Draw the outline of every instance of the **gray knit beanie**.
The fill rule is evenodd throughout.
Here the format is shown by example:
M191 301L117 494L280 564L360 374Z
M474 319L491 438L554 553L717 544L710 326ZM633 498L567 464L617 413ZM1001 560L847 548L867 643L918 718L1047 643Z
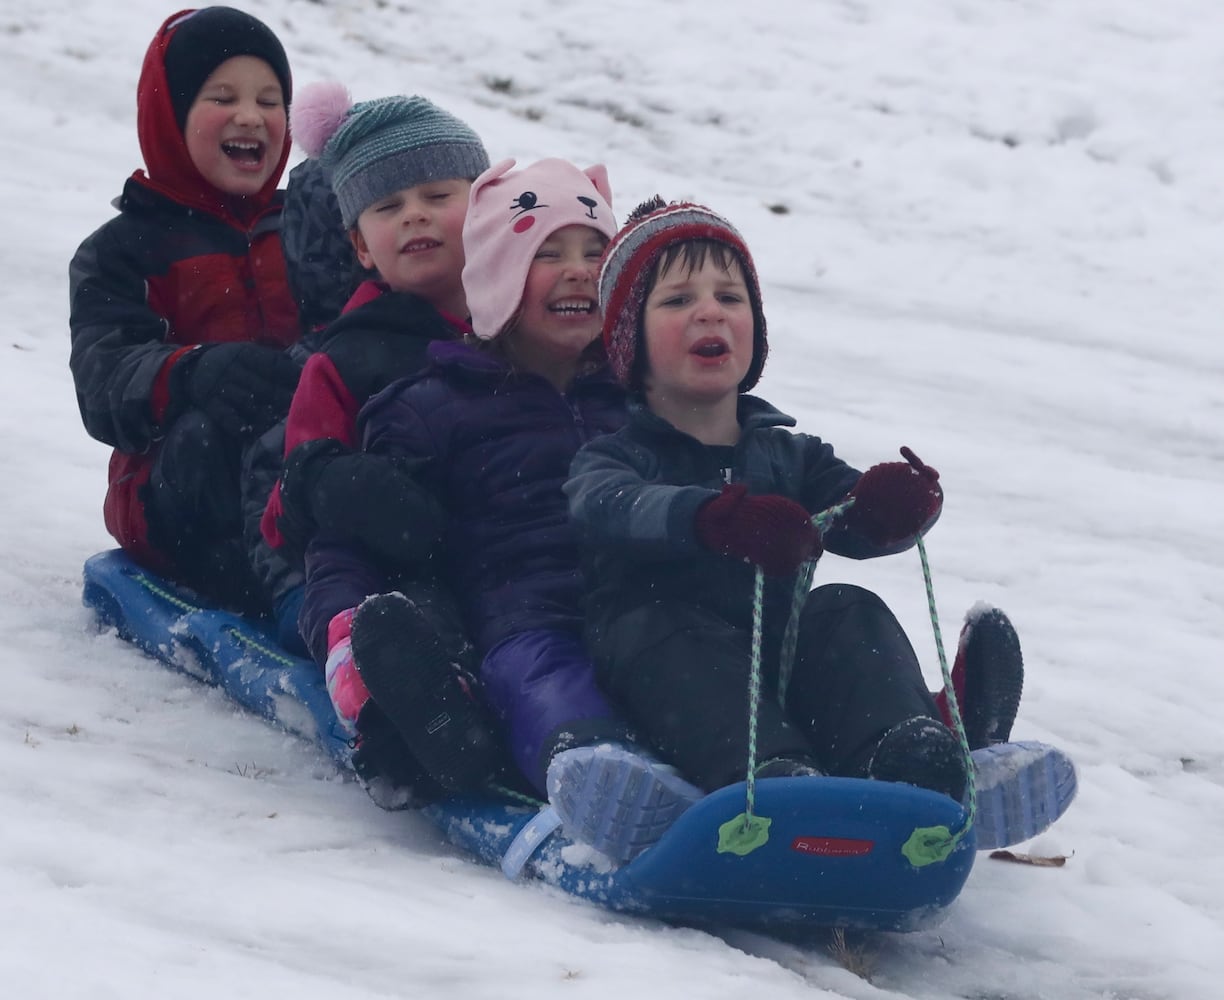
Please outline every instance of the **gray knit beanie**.
M364 208L401 189L429 182L459 178L473 180L489 166L489 158L479 137L467 124L421 96L393 96L353 104L347 90L339 83L325 82L303 88L292 106L289 124L295 140L308 155L319 160L330 177L345 227L352 227Z

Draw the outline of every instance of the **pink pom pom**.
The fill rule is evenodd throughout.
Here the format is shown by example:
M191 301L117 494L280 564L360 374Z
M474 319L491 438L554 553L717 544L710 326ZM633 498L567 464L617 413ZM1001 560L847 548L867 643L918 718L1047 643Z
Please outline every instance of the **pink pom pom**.
M290 111L290 132L300 148L311 158L319 157L327 143L340 127L353 103L352 98L345 86L337 81L324 81L308 85L295 95Z

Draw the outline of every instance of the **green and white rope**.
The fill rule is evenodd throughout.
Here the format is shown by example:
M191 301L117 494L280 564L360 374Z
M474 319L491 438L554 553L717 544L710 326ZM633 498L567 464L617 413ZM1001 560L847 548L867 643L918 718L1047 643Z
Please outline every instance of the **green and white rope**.
M902 849L913 865L919 867L946 859L972 827L976 818L977 796L974 766L942 638L929 563L923 538L919 536L917 541L934 638L953 728L966 764L966 815L964 824L954 833L944 826L916 829ZM754 579L753 624L748 699L748 749L745 812L720 826L718 851L744 855L763 845L768 839L769 819L755 815L755 798L758 721L761 686L764 602L764 572L757 566ZM791 608L780 651L777 698L784 707L798 641L798 622L816 570L816 560L804 561L798 572L792 596ZM813 522L824 534L834 520L853 504L853 497L814 515Z

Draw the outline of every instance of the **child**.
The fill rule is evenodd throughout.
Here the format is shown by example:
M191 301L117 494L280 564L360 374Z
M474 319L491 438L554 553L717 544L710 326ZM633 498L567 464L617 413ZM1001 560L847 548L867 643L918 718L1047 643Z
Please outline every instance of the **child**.
M84 426L91 435L113 447L104 515L107 529L136 560L238 610L265 611L269 601L248 564L243 538L239 480L244 450L252 439L285 415L300 369L284 352L300 335L297 309L289 290L278 232L280 201L277 185L290 152L286 115L292 85L285 51L270 29L252 16L225 6L174 14L161 26L146 52L137 92L138 134L147 171L135 171L119 200L119 214L82 242L70 265L71 367Z
M779 704L779 648L790 613L795 571L824 550L859 559L908 549L938 519L943 501L937 473L904 448L905 462L884 463L859 474L817 438L784 429L795 422L748 392L761 376L767 352L766 327L753 261L739 233L721 217L696 204L665 205L657 199L639 208L609 246L600 275L604 338L613 370L632 392L629 424L617 434L588 443L577 455L567 487L573 518L589 559L588 642L606 690L623 707L645 743L706 791L743 779L748 761L746 714L756 566L765 570L763 678L756 743L759 777L825 773L910 783L960 799L966 786L966 764L955 735L941 723L912 648L896 619L877 596L857 587L831 583L808 594L799 614L797 647L784 704ZM1071 762L1048 748L1013 773L1014 784L1041 785L1052 761L1065 778ZM585 748L556 758L547 779L554 794L591 765ZM1056 817L1029 815L988 838L1019 839ZM810 516L849 497L855 501L822 536ZM1002 754L982 759L1002 773ZM996 817L984 814L978 828L991 827Z
M451 662L462 666L471 651L448 598L421 566L430 549L438 516L418 486L391 461L356 451L356 414L373 393L423 367L429 342L456 338L469 330L461 280L463 262L462 227L472 180L489 164L479 137L464 123L420 96L395 96L354 104L341 84L324 83L305 88L295 104L291 122L296 140L329 179L339 214L337 231L347 232L356 258L372 276L356 288L338 319L308 337L313 344L285 424L283 478L269 501L263 524L268 541L305 559L307 575L300 619L309 650L324 668L340 720L360 738L356 762L364 776L385 771L412 756L444 787L459 788L486 778L500 756L497 743ZM412 592L421 642L439 640L448 655L435 676L422 669L413 674L423 682L414 697L428 724L443 703L449 704L454 725L423 743L424 730L403 728L399 738L369 739L374 728L387 734L377 682L368 690L352 663L348 633L351 610L373 589L358 576L343 576L314 565L314 539L360 543L373 536L377 543L365 550L380 564L389 561L401 569L400 585ZM430 746L453 731L460 733L466 752L454 760L429 754ZM405 567L417 569L410 580L402 577Z
M331 179L341 217L361 266L374 275L356 288L339 318L311 337L315 350L305 367L285 425L285 471L269 502L262 526L273 547L290 546L300 561L321 520L328 530L361 531L373 518L400 518L395 495L376 504L371 492L382 484L387 466L356 453L356 415L362 403L391 382L421 369L429 341L457 337L468 331L462 288L462 226L470 183L489 163L480 139L465 123L420 97L391 97L354 104L341 84L324 83L305 88L293 110L293 131L298 143ZM326 623L305 637L316 657L326 649Z
M656 816L668 821L696 797L696 790L623 744L627 734L594 683L593 668L581 644L580 574L562 487L574 454L584 441L619 428L624 418L622 391L608 373L596 340L600 327L594 278L606 240L615 231L603 167L582 171L565 161L548 158L516 172L510 159L486 171L473 185L464 232L464 286L478 344L436 341L430 348L431 366L420 378L397 383L371 401L361 413L366 450L417 466L419 479L446 512L440 570L458 598L481 658L480 677L490 702L507 727L515 762L534 787L542 791L549 760L566 748L609 741L606 776L642 793L602 828L595 846L622 858L636 851L640 824ZM387 593L361 603L352 622L352 647L358 670L371 686L399 678L408 686L421 661L404 653L404 599ZM368 580L353 553L333 546L328 559L352 578ZM410 697L403 696L391 717L417 712Z

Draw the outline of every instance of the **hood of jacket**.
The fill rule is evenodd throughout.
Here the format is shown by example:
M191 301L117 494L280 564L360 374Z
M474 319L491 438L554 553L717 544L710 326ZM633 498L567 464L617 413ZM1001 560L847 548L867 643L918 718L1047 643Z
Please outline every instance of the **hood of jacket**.
M289 157L292 141L287 131L277 166L260 192L253 197L237 199L229 197L208 182L192 162L184 136L176 121L165 69L165 54L177 23L188 10L170 15L163 23L146 51L137 90L137 132L146 170L136 170L132 179L192 209L201 210L243 228L247 227L271 204Z

